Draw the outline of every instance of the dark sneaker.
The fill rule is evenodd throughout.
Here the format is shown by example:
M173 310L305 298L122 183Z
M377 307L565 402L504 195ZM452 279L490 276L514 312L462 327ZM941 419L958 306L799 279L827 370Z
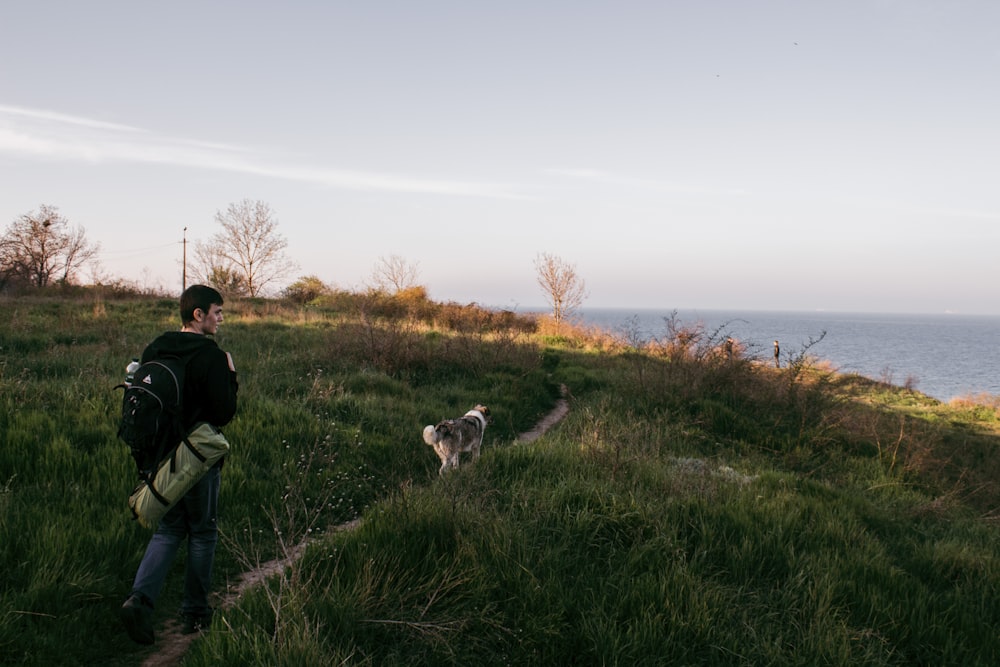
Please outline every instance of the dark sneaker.
M154 643L154 634L152 622L153 607L136 595L131 595L122 606L119 612L120 618L130 638L137 643L148 645Z
M208 615L202 615L182 614L182 634L188 635L205 630L210 626L212 617L210 612Z

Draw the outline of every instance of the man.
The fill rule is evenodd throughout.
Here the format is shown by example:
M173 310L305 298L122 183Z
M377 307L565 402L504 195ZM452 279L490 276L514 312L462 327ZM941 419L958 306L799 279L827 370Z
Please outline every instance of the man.
M121 608L120 617L131 639L141 644L152 644L154 640L152 617L154 607L176 552L185 537L189 539L182 606L183 632L189 634L208 626L213 612L207 601L217 540L217 512L222 460L204 475L162 519L150 540L135 577L131 593ZM231 354L221 350L212 338L223 320L223 298L217 290L203 285L193 285L180 296L181 331L166 332L155 339L143 352L142 363L166 355L186 359L183 394L183 423L187 432L198 422L208 422L217 427L227 425L236 413L238 382Z

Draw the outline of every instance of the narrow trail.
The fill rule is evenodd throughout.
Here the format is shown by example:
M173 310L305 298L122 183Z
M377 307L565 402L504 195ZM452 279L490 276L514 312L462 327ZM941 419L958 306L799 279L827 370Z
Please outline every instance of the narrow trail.
M561 421L568 414L569 406L567 398L568 388L563 384L560 388L561 397L557 401L555 407L548 413L530 430L519 435L518 440L519 443L526 443L531 442L541 436L553 426Z
M235 582L229 582L219 602L219 609L231 607L246 591L271 576L280 573L298 559L308 545L308 541L304 541L288 550L284 557L263 563L254 569L243 573ZM141 664L145 667L167 667L179 664L186 651L198 634L183 635L181 631L182 627L179 620L171 619L156 631L156 651L147 657ZM360 522L359 518L334 527L334 532L354 529Z
M271 576L279 573L292 564L300 557L308 544L308 540L291 548L284 557L269 561L252 570L245 572L234 582L229 582L219 602L219 609L231 607L247 590L259 584ZM198 634L185 635L181 633L181 624L179 620L174 619L168 621L161 627L157 629L155 652L151 654L141 663L143 667L169 667L179 664L187 650ZM548 430L565 418L569 411L569 405L566 397L568 393L566 386L561 386L562 396L551 411L544 416L531 430L521 433L517 438L517 443L529 443L544 435ZM359 518L334 527L335 532L355 529L360 523Z

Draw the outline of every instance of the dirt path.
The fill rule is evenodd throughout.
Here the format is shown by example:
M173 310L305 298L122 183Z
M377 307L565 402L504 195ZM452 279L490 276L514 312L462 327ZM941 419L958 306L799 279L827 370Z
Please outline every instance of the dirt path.
M156 650L142 662L142 667L169 667L179 664L188 648L198 634L185 635L181 633L181 623L177 620L170 620L157 630ZM244 592L271 576L279 573L295 562L305 549L309 542L305 541L290 549L285 557L266 562L255 569L244 573L234 582L229 584L219 603L220 608L224 609L233 605ZM523 443L532 442L562 420L568 413L567 389L563 385L561 392L563 397L558 400L554 409L547 414L530 430L520 434L516 442ZM335 531L351 530L361 523L359 518L335 527Z
M231 606L249 589L271 576L279 573L294 563L304 551L308 543L304 541L289 550L285 557L266 562L253 570L244 573L234 582L228 583L226 591L219 601L220 608L224 609ZM170 620L157 631L157 650L142 663L143 667L167 667L179 664L188 647L198 634L185 635L181 633L182 626L178 620ZM334 531L351 530L361 522L359 518L334 527Z
M523 443L531 442L539 437L565 417L569 410L569 406L566 397L568 394L568 388L563 384L560 389L561 397L557 402L555 407L529 431L520 434L518 438L518 442Z

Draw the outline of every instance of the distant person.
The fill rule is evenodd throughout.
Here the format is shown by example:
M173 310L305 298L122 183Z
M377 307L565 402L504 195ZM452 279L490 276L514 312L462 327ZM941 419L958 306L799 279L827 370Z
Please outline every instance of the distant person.
M735 342L732 337L727 337L725 344L725 353L727 360L732 361L733 357Z
M207 599L218 536L217 513L222 463L221 459L163 517L150 540L135 577L131 593L120 609L120 617L130 638L140 644L152 644L154 640L152 614L175 555L184 537L188 538L184 591L181 605L182 633L191 634L209 626L213 611ZM220 349L213 338L223 320L222 308L223 297L216 289L202 285L194 285L185 290L180 298L181 330L163 333L148 345L142 355L142 363L164 356L172 356L186 359L183 393L183 425L187 433L196 423L207 422L217 427L227 425L236 413L238 384L232 355Z
M776 368L780 368L780 349L778 340L774 340L773 347L774 345L774 362Z

